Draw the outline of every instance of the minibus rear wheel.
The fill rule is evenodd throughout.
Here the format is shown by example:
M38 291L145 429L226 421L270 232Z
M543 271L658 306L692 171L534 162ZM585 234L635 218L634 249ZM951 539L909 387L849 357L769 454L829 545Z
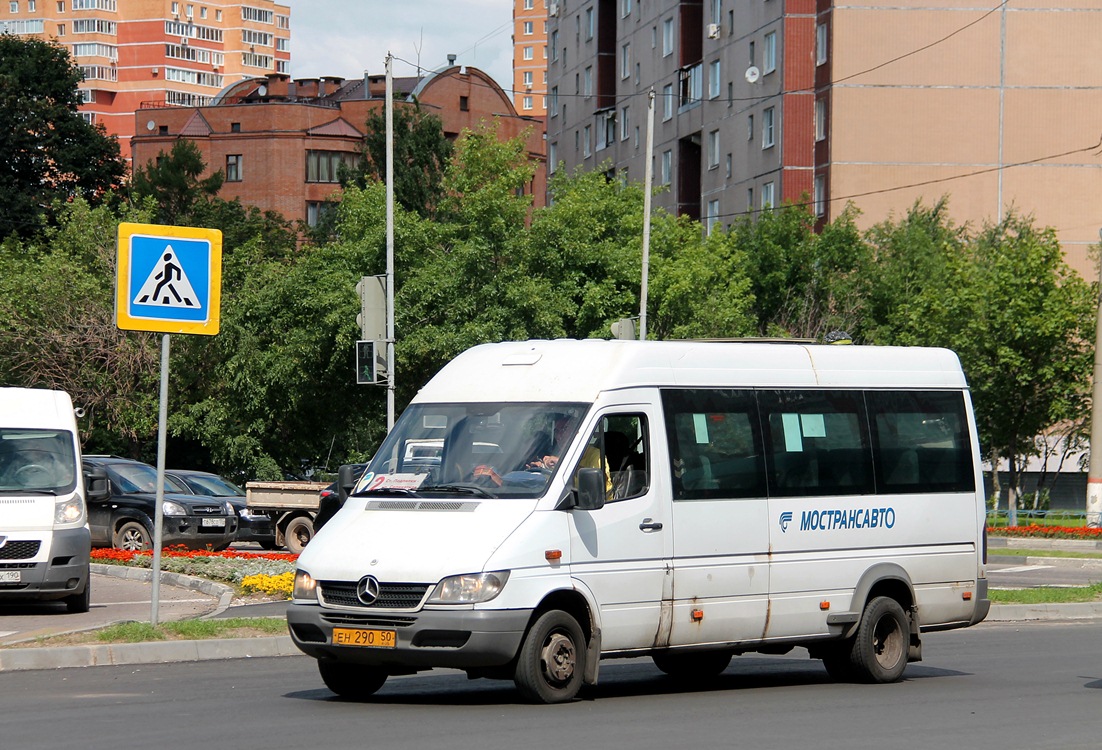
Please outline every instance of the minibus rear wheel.
M901 605L890 597L881 596L871 600L865 608L854 641L851 659L861 681L876 683L889 683L900 680L908 662L908 649L910 641L910 628L908 619Z
M366 699L378 691L384 684L388 676L386 672L378 668L319 659L318 668L326 687L343 699L358 701Z
M549 704L566 702L575 698L581 687L585 671L586 643L584 632L575 618L561 610L551 610L540 615L526 637L519 653L513 681L524 698L532 702Z

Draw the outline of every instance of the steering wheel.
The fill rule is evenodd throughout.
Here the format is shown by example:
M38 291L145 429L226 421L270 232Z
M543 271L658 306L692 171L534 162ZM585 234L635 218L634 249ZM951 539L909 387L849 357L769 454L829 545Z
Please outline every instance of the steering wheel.
M22 484L39 479L48 478L49 474L44 466L37 464L28 464L19 468L13 473L13 477Z

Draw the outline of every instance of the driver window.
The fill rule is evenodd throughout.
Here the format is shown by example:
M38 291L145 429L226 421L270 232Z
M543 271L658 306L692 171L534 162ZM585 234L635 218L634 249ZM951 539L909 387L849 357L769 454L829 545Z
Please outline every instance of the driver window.
M577 487L577 471L581 468L601 468L605 471L607 499L611 502L644 495L649 487L649 434L646 415L640 414L613 414L604 416L590 436L582 457L573 475L572 484Z

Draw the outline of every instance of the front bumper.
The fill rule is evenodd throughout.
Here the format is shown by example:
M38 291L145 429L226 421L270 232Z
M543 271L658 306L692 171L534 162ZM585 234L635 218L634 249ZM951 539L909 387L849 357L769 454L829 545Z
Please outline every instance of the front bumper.
M10 583L0 583L0 600L55 600L82 593L88 584L90 551L91 547L89 529L84 527L46 532L47 536L52 535L49 560L35 562L5 559L0 565L0 571L18 571L20 581Z
M239 516L236 537L236 541L243 542L269 543L274 544L275 540L275 533L274 524L271 518L267 516Z
M167 516L163 517L162 540L162 547L181 546L191 550L212 549L223 549L237 539L238 520L236 515L217 516L226 520L224 526L203 526L204 517L194 516Z
M287 610L288 627L293 641L300 650L313 657L387 668L399 672L437 667L465 669L503 666L511 662L518 652L533 610L422 610L410 613L365 612L328 608L319 605L295 602ZM332 632L334 627L395 630L397 637L396 648L387 648L334 645Z

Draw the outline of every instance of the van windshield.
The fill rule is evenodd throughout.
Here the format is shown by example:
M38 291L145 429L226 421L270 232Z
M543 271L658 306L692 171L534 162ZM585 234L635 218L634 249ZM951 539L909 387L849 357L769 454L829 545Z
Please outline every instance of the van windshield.
M76 464L73 433L63 430L0 428L0 491L39 491L60 494L74 491L76 484Z
M589 406L583 403L477 403L473 404L415 404L406 409L370 463L355 490L355 494L401 491L431 496L456 493L507 498L529 498L542 495L558 467L559 458L570 443Z

